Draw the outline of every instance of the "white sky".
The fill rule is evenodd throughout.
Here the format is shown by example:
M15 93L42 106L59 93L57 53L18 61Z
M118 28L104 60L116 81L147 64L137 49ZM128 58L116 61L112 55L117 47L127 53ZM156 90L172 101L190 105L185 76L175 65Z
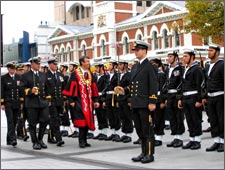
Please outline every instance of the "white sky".
M34 42L34 34L36 29L40 23L40 21L43 21L43 23L46 21L53 23L54 19L54 1L1 1L1 14L3 14L3 44L7 44L11 43L13 38L15 39L15 42L19 42L19 38L22 38L23 34L23 31L27 31L29 34L30 42Z

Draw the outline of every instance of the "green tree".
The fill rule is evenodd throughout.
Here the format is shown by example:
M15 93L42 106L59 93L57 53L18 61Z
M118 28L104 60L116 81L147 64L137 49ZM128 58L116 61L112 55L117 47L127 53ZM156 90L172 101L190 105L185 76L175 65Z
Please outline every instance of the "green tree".
M184 21L185 21L184 28L185 32L188 33L192 31L196 31L197 34L203 37L207 37L211 36L213 41L214 42L218 42L223 41L224 29L224 3L221 1L216 0L218 1L187 1L185 6L189 11L189 13L185 16Z

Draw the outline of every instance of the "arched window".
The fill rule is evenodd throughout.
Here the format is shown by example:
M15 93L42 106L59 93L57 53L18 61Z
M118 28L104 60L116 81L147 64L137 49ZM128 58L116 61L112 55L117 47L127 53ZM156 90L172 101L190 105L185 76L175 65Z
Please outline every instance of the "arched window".
M56 49L55 54L55 55L58 59L59 54L58 53L58 49Z
M158 43L157 32L155 30L153 33L153 42L154 50L158 49Z
M141 34L138 34L137 36L137 40L142 40L142 38Z
M163 31L163 46L164 48L168 48L169 46L168 32L165 28Z
M106 51L105 42L104 40L101 40L101 56L105 56L106 55Z
M81 6L81 18L84 18L85 16L85 10L84 6Z
M180 46L180 35L179 35L177 30L174 31L175 47Z
M79 20L79 6L76 6L76 20Z
M67 52L69 60L70 61L72 61L72 55L70 47L67 48Z
M61 60L62 62L66 62L66 56L64 52L64 48L62 48L61 51Z
M129 52L129 47L128 38L126 37L124 37L123 42L123 54L128 54Z
M85 56L86 56L86 49L85 45L82 45L82 55Z

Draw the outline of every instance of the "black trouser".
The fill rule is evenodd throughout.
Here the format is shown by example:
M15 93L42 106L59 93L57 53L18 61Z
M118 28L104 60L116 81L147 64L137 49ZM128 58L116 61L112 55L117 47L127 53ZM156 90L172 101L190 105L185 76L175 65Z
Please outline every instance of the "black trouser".
M17 136L19 136L23 138L28 135L27 134L25 123L27 116L25 113L25 109L21 110L23 111L18 111L20 112L18 117L18 121L16 129L17 133Z
M27 108L28 116L29 129L31 137L32 143L35 143L39 140L42 140L43 138L46 127L49 122L49 106L42 108ZM38 140L37 139L36 132L36 126L39 122L39 129Z
M208 103L207 101L208 107L208 111L210 120L211 130L211 135L213 138L216 137L224 138L224 95L219 95L221 96L212 97L208 97Z
M165 119L165 108L161 109L160 107L160 103L157 103L156 105L156 109L154 113L154 118L153 116L155 126L154 129L155 134L158 135L164 135Z
M183 111L184 111L188 127L189 131L189 136L192 137L198 136L202 135L202 107L197 108L196 106L195 108L195 104L197 100L197 96L195 95L192 95L188 96L184 96L182 102L183 107Z
M153 117L154 112L150 112L149 109L145 108L137 108L133 109L133 115L134 123L138 137L141 139L142 143L142 147L145 151L145 154L150 156L154 154L154 123L148 119L150 119L149 115L150 116Z
M5 110L7 121L7 143L9 143L14 140L16 140L16 135L15 130L18 119L19 112L19 108L13 108L12 104L10 102L6 102L8 103L5 103Z
M132 115L130 108L128 105L128 104L127 100L123 100L125 101L119 101L120 118L122 126L122 132L126 134L128 133L132 133L133 131Z
M70 126L70 122L68 110L68 105L67 103L64 107L64 108L61 107L63 106L59 106L63 109L59 110L57 109L58 110L58 114L60 118L61 125L64 126Z
M78 141L79 139L79 144L83 143L87 143L87 136L89 128L87 127L79 127L79 137Z
M108 117L109 125L111 129L119 130L121 128L121 124L119 114L120 116L119 112L119 108L116 107L116 102L114 107L113 105L112 107L112 99L108 99L109 100L106 100L107 115Z
M167 110L169 117L171 129L171 135L181 135L183 134L185 130L184 123L184 114L182 110L180 109L178 109L177 102L178 104L178 99L177 101L176 96L173 96L167 99Z
M98 123L98 129L101 130L105 128L108 128L108 122L107 117L106 110L107 109L103 108L102 103L104 102L100 101L99 104L100 102L100 107L95 109L97 119Z
M61 141L62 139L60 132L60 119L59 114L63 112L63 110L62 106L56 106L55 103L51 103L53 104L49 107L50 119L50 128L53 135L54 137L55 135L56 141Z

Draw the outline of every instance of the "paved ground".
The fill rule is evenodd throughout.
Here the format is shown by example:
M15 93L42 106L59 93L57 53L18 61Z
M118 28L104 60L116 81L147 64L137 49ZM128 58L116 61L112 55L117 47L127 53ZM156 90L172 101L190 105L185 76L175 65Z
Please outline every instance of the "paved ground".
M213 152L209 153L205 151L206 147L210 146L213 142L210 136L210 133L204 133L202 137L202 149L194 151L188 150L183 150L180 148L167 148L166 145L173 139L170 135L170 130L165 131L166 134L163 139L164 141L162 146L156 148L155 158L155 162L148 164L135 163L131 161L131 157L138 155L140 152L140 146L129 143L128 144L105 141L100 141L91 139L88 141L93 147L83 149L79 148L77 138L73 138L63 137L65 144L63 147L57 147L52 144L48 144L48 149L44 149L37 151L32 149L32 145L30 139L26 142L18 140L18 144L15 148L6 145L6 122L5 113L1 110L1 169L224 169L224 153ZM203 129L209 126L208 125L205 114L204 115ZM186 144L188 137L188 133L186 132L183 137ZM137 139L136 133L133 133L133 140ZM47 134L44 140L47 145ZM97 130L93 133L97 134Z

